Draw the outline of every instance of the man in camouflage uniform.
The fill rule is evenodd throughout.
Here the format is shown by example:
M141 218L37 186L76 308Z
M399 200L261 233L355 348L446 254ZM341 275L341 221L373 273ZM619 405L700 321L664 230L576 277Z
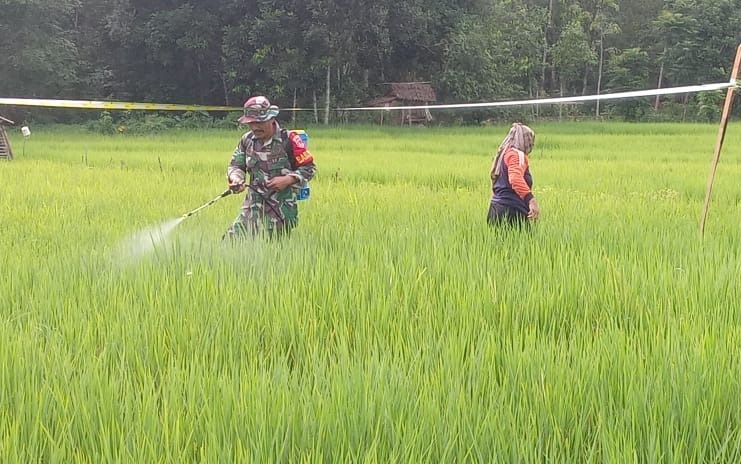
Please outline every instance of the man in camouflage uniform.
M248 190L239 215L226 233L229 238L264 235L271 237L285 234L298 224L297 193L302 184L312 179L316 170L312 155L307 149L306 144L296 132L282 130L275 119L279 112L278 106L271 105L265 96L255 96L247 100L244 105L244 115L239 119L240 123L249 125L250 131L242 136L235 150L228 168L227 175L230 189L236 193ZM248 183L246 177L246 173L250 173Z

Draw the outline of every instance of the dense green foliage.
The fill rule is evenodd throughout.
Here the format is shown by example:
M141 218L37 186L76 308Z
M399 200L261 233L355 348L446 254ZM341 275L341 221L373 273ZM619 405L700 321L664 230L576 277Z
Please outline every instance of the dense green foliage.
M334 121L339 116L324 109L358 105L384 92L382 82L432 81L442 102L485 101L586 94L726 81L737 45L741 40L741 0L467 0L349 1L327 0L0 0L0 96L168 102L239 106L250 93L270 94L281 107L319 108L314 119ZM672 119L706 118L711 108L691 96L664 99L664 107L646 103L612 104L597 109L601 117ZM535 117L595 115L594 104L570 108L541 107ZM68 114L18 108L2 109L13 118L69 119ZM502 110L464 113L461 120L468 122L510 115ZM74 113L74 118L89 117L90 113Z
M543 220L530 232L496 231L486 226L491 155L507 128L310 128L310 143L319 167L310 199L302 204L300 226L290 240L222 246L218 239L237 212L239 199L228 197L183 222L150 254L120 253L129 236L197 207L225 188L225 168L239 134L236 130L181 131L139 136L39 129L25 143L12 132L18 158L0 165L2 228L0 242L0 460L4 463L55 462L597 462L739 462L741 458L741 311L741 245L738 239L740 151L728 150L719 167L705 238L700 241L697 230L717 125L584 123L538 124L532 167ZM731 124L725 143L730 147L741 145L741 126Z

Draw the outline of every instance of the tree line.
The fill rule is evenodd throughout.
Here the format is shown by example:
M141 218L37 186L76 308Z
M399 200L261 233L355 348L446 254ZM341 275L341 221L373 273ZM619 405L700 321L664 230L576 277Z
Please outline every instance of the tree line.
M43 0L0 0L0 97L114 100L240 106L249 94L266 94L283 107L315 108L311 117L322 123L357 117L337 112L333 108L361 105L384 92L384 82L431 81L440 102L474 102L571 96L727 81L741 36L741 0L373 0ZM472 124L490 118L517 116L556 118L620 116L625 119L711 119L717 116L724 91L652 99L648 98L593 104L446 112L443 118ZM0 107L0 111L24 119L40 113L39 109Z

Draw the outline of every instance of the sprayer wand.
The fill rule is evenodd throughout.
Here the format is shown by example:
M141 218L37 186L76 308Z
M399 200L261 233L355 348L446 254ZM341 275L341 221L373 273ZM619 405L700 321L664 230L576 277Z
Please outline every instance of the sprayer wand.
M182 218L186 218L191 216L203 209L210 206L216 202L220 199L234 193L231 189L227 189L222 193L220 195L199 207L183 215Z

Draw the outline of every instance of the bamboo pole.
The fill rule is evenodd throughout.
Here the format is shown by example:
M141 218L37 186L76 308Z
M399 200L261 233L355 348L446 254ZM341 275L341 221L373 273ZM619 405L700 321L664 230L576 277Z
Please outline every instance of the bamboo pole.
M700 237L704 237L705 226L709 205L710 197L715 175L721 152L727 126L731 111L734 95L736 88L736 80L741 62L741 45L738 46L736 55L731 75L730 81L733 85L727 89L727 92L722 113L721 120L708 182L706 192L700 227Z

